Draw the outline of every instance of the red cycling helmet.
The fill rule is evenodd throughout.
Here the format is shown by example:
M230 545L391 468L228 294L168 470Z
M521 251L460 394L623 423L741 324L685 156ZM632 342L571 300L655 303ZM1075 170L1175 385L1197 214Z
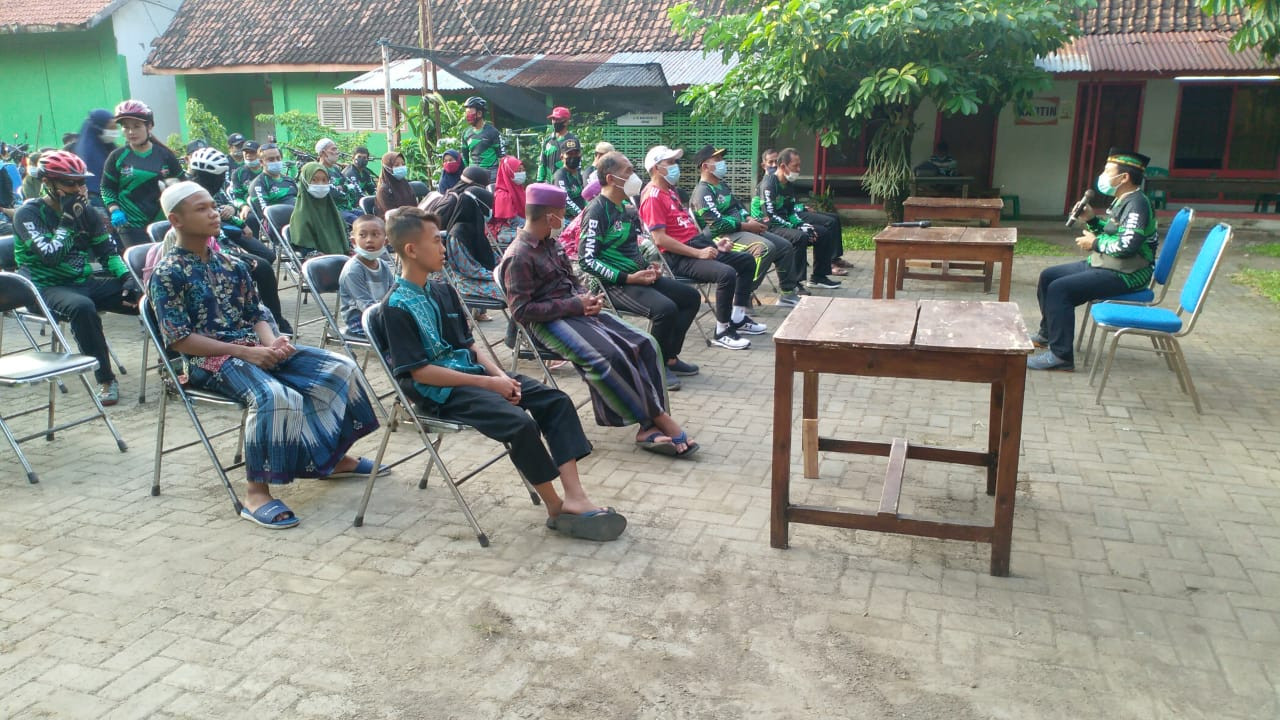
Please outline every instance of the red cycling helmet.
M129 99L122 102L116 106L113 119L118 121L123 118L131 118L140 120L150 125L154 124L154 116L152 111L145 103L133 99Z
M61 150L44 154L37 164L42 178L55 179L82 179L92 176L83 160L72 152Z

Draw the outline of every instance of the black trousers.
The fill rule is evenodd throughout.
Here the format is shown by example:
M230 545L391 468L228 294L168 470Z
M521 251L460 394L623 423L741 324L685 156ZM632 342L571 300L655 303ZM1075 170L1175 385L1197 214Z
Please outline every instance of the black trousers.
M223 224L223 235L227 242L251 254L264 259L270 264L275 262L276 258L275 252L258 238L255 231L255 237L250 237L245 234L242 228L228 224Z
M794 291L799 281L803 279L803 274L797 272L796 249L790 241L775 233L764 231L758 234L744 231L738 231L728 236L735 244L748 245L758 242L763 243L767 251L761 259L760 271L753 284L753 289L759 287L771 264L777 268L782 292Z
M669 254L667 260L675 274L716 285L715 304L715 313L718 323L730 323L733 306L750 307L756 263L755 257L745 252L721 252L715 260L699 259L681 255Z
M572 400L562 391L551 388L523 375L512 375L521 385L521 400L519 406L513 405L501 396L489 390L470 386L455 387L446 401L439 405L429 402L413 391L407 394L417 397L421 409L428 414L468 424L487 437L509 445L511 461L531 484L537 485L552 481L559 476L559 466L573 460L579 460L590 454L592 447L584 432Z
M692 324L701 305L701 295L695 288L670 278L661 277L652 285L632 285L610 286L608 290L611 300L618 309L648 318L652 321L651 333L657 341L665 361L677 358L682 350L687 331Z
M146 227L135 227L126 225L114 228L118 239L118 245L122 250L126 248L151 242L151 238Z
M113 381L115 376L99 312L104 311L137 315L137 310L124 307L122 303L124 278L109 278L91 277L82 284L44 287L39 290L46 303L57 319L66 320L82 354L95 358L99 364L95 372L96 381L103 384Z
M1040 332L1049 339L1049 348L1058 358L1073 361L1073 343L1075 335L1075 308L1091 300L1103 299L1132 291L1125 284L1118 273L1112 270L1090 267L1085 260L1048 267L1040 273L1037 289L1037 296L1041 313Z
M841 224L837 215L826 213L806 210L797 213L802 220L814 226L818 234L818 239L814 244L814 260L813 277L829 276L832 261L843 253Z

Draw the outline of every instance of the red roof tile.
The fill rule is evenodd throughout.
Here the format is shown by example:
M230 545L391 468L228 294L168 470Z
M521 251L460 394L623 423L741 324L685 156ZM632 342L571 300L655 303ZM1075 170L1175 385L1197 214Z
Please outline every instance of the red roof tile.
M0 34L12 32L43 32L62 30L82 29L98 22L115 6L117 0L6 0L0 4Z
M1235 20L1226 16L1208 16L1200 12L1198 0L1099 0L1098 5L1087 12L1082 22L1082 27L1086 35L1106 35L1124 33L1161 33L1199 31L1233 31L1236 26Z
M374 0L364 3L336 0L185 0L168 31L156 40L146 66L152 71L167 72L250 66L372 66L380 57L376 42L380 37L404 45L417 45L417 3L413 0ZM442 53L518 55L698 49L699 40L684 40L675 34L666 13L678 0L429 0L435 24L436 49ZM697 4L713 13L721 11L727 0L698 0Z

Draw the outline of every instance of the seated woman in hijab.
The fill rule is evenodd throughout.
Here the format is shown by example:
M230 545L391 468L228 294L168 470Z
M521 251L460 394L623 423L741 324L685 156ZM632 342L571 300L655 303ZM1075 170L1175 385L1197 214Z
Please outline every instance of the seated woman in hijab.
M346 226L334 200L330 195L332 187L328 170L320 162L310 162L304 165L299 176L300 184L305 183L305 192L299 192L289 224L290 243L306 258L322 254L351 255L351 248Z
M460 181L463 167L461 154L457 150L449 149L442 154L442 173L437 185L437 191L442 194L447 192Z
M407 180L407 167L403 154L392 150L381 157L381 172L378 180L376 194L376 214L385 219L387 211L400 207L417 205L417 199L414 190Z
M505 250L514 238L517 232L524 224L524 197L527 174L520 160L509 155L502 158L499 167L494 192L493 217L487 224L487 229L490 236L495 238L500 252Z
M488 173L482 168L471 166L462 171L461 180L447 194L448 201L442 221L447 233L446 266L459 293L465 296L477 296L500 300L504 298L492 274L498 260L485 232L486 221L492 212L493 196L486 188Z

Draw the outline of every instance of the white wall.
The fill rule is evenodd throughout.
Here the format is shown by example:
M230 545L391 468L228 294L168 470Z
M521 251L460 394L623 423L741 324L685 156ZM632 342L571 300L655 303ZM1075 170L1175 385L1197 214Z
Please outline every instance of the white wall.
M912 168L931 157L934 151L934 140L937 133L938 117L937 105L931 100L925 98L917 109L913 120L920 125L914 136L910 150L909 163Z
M1171 79L1164 80L1148 80L1145 86L1141 125L1137 151L1150 157L1150 165L1167 169L1171 166L1174 141L1174 129L1179 93L1179 84Z
M141 69L151 49L152 41L167 29L182 0L130 0L112 15L112 25L116 40L117 52L125 58L129 87L132 98L141 100L151 107L155 115L155 135L162 140L169 134L180 130L174 77L162 75L144 75Z
M1062 215L1067 182L1073 130L1075 121L1077 85L1076 81L1054 81L1052 89L1039 94L1044 97L1059 97L1059 121L1053 125L1016 125L1017 113L1011 104L1002 110L997 125L997 142L992 184L1002 187L1002 194L1019 196L1022 215Z

